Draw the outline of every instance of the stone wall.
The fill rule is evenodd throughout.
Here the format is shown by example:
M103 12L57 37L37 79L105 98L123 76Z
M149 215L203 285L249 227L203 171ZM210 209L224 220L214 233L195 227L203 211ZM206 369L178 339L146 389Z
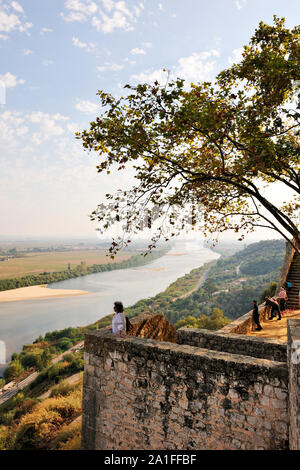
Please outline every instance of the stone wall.
M85 366L84 375L82 449L178 449L182 450L197 449L286 449L288 445L288 421L287 410L288 372L286 363L190 346L133 337L121 338L107 331L98 330L85 335Z
M212 331L203 329L181 328L177 331L178 344L184 344L212 350L228 352L230 353L268 359L283 362L287 362L287 347L286 342L279 340L255 337L250 337L246 335L231 333L226 333L221 330L219 331Z
M300 450L300 320L290 319L288 322L288 357L289 379L289 421L290 425L289 438L289 445L291 450Z
M243 315L237 319L227 325L220 330L225 333L232 333L243 334L245 335L250 332L255 330L256 326L252 318L252 309L251 311ZM270 308L265 306L265 304L262 304L258 307L259 311L260 321L264 321L267 320L270 314Z

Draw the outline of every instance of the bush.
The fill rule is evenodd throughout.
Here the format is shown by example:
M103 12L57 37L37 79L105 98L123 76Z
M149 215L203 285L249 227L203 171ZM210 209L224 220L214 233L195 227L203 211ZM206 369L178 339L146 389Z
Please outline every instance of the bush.
M71 363L72 363L72 362L74 358L74 354L69 353L69 354L64 355L63 357L66 362Z
M84 369L84 359L81 357L77 357L72 361L71 366L70 365L72 371L77 372L75 371L80 371Z
M81 390L78 388L66 396L60 396L46 399L42 402L35 405L29 413L21 417L20 422L10 431L15 437L15 443L13 449L19 450L26 449L51 449L53 440L58 432L81 412ZM74 437L74 433L70 432L69 437Z
M62 427L60 431L56 435L52 443L52 449L65 450L80 450L81 444L81 423L76 420L76 421Z
M56 345L57 349L59 349L63 351L65 351L71 348L73 344L73 343L69 338L65 337L64 337L58 341Z
M4 373L4 377L7 382L8 382L12 380L18 376L24 370L22 365L20 361L18 360L13 360L5 370Z
M50 398L53 397L61 396L65 396L72 392L74 388L72 385L65 382L66 383L61 383L57 385L54 387L53 388L50 394Z
M21 357L21 362L23 367L25 368L29 368L33 367L36 368L40 368L42 365L41 355L42 354L38 353L30 352L32 353L28 353Z
M69 365L69 363L65 362L58 362L50 367L47 372L49 380L53 380L53 379L58 382L59 378L59 376L64 374L66 370L66 369Z
M259 303L263 303L265 299L265 297L273 297L276 291L277 285L277 283L275 282L271 282L267 288L263 291L260 297Z

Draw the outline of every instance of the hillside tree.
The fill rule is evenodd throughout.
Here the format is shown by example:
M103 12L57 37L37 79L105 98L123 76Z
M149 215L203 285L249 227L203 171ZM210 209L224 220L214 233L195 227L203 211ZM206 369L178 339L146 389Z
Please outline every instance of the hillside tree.
M132 167L137 182L133 187L106 195L106 201L100 203L90 216L99 222L99 229L104 233L116 223L121 223L123 236L113 238L110 252L112 256L122 247L128 244L132 235L146 228L155 228L149 250L162 238L167 240L189 227L207 235L232 230L240 234L240 239L257 227L268 228L278 233L300 250L299 218L300 200L299 112L300 48L300 28L287 29L284 20L275 16L273 26L260 22L248 46L244 46L241 61L218 74L213 82L203 82L186 86L183 79L178 78L162 86L157 81L152 84L125 85L126 97L116 98L103 91L98 91L103 111L90 125L90 129L76 134L85 149L99 153L98 172L105 172L109 175L112 169L124 170ZM280 205L271 200L270 188L287 188L291 197Z

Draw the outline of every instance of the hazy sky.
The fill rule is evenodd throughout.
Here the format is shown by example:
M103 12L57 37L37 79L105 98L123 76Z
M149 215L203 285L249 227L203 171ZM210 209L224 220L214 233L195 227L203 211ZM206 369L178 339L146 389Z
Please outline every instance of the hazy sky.
M216 73L238 58L242 45L247 44L260 20L271 23L274 14L286 17L287 26L292 27L300 23L299 0L129 0L125 1L105 0L0 0L0 80L6 89L6 102L0 106L0 155L1 161L0 184L0 215L2 235L67 235L78 236L93 235L94 227L87 216L102 199L104 194L127 184L127 176L121 173L112 176L98 175L95 168L98 156L83 152L81 145L74 137L74 132L88 127L99 111L96 93L99 88L116 95L121 94L124 84L148 81L161 77L163 67L169 69L173 77L179 76L193 82L212 79ZM3 86L0 85L0 100L4 100ZM263 237L274 238L274 234L270 233Z

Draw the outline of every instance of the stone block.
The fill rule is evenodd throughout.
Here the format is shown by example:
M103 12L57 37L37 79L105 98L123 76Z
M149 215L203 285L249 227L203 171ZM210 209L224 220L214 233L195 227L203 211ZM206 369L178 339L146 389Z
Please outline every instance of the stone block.
M263 390L264 395L265 395L269 397L274 397L274 392L273 387L269 385L265 385L264 388L264 392Z

